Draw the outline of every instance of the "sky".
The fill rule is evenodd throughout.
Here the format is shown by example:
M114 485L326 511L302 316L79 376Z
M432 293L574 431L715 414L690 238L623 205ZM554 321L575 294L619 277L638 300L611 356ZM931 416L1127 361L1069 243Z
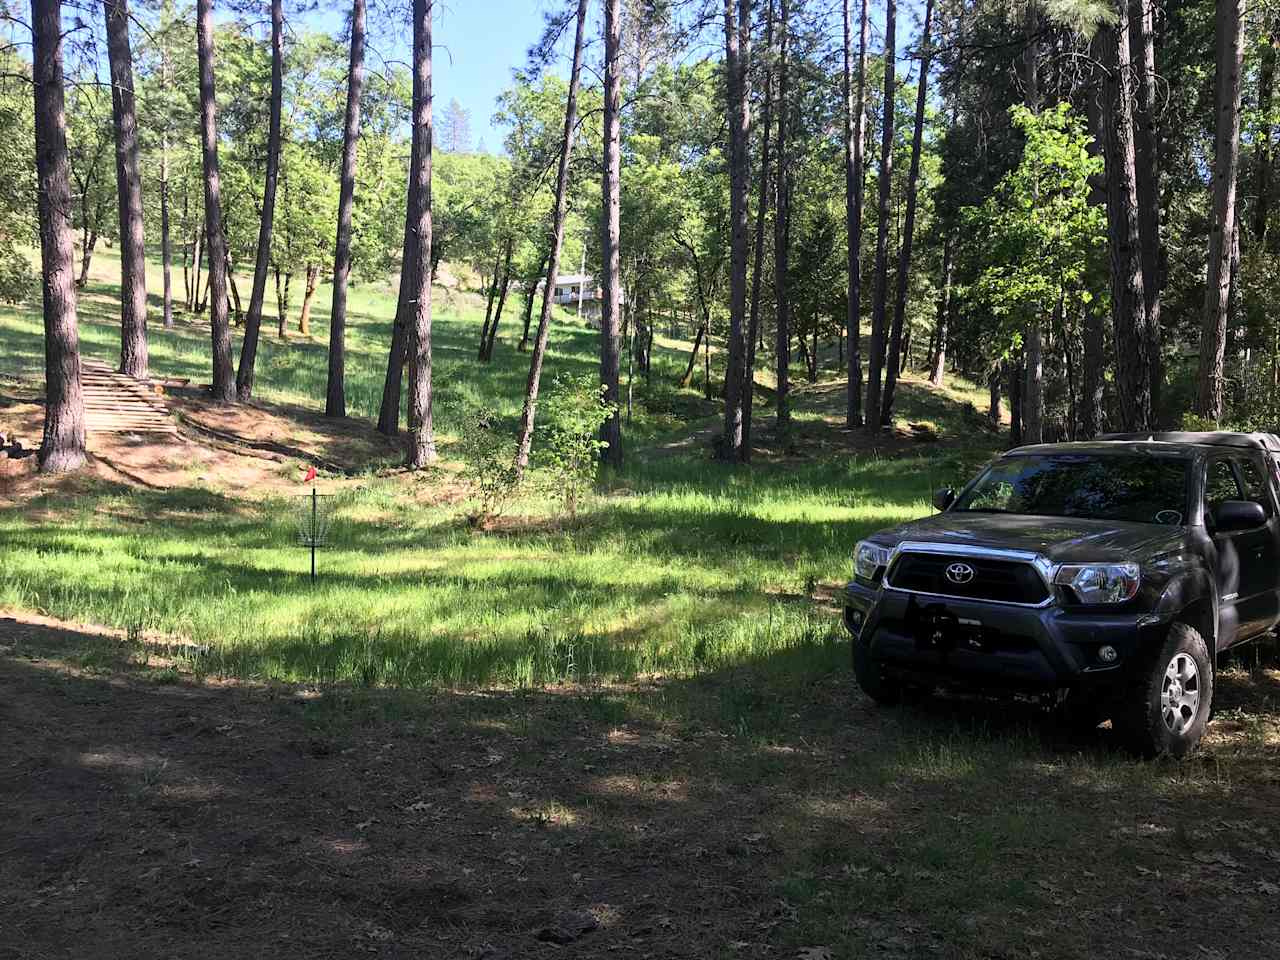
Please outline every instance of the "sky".
M473 148L482 145L489 153L501 153L504 131L491 125L497 96L512 83L512 69L525 66L528 49L541 37L547 10L563 8L565 0L436 0L436 14L433 29L433 103L438 116L455 97L470 114ZM377 69L379 60L409 66L411 38L407 18L394 24L371 3L369 12L368 69ZM328 7L323 12L304 18L310 26L336 35L341 33L348 15ZM567 60L571 50L572 35L561 42L561 60ZM566 62L552 68L568 74Z

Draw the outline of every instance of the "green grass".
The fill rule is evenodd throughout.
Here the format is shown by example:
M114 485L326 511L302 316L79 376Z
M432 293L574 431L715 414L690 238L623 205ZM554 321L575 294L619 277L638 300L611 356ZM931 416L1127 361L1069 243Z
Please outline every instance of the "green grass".
M674 388L685 358L675 349L655 355L652 390L639 380L624 472L608 478L575 522L558 519L548 499L531 494L513 506L511 522L493 533L469 530L462 505L424 505L402 477L370 478L363 487L343 494L312 586L307 552L295 545L291 503L202 484L162 492L92 484L73 499L62 493L0 513L0 605L184 638L195 645L190 665L199 671L268 680L402 686L490 684L534 685L563 680L693 674L811 649L814 671L828 668L839 621L810 598L816 584L842 582L854 541L872 530L927 513L930 490L985 453L985 447L916 448L895 458L830 451L742 469L716 464L702 445L671 454L664 446L716 421L714 408L693 389ZM512 421L519 409L528 356L517 352L518 303L511 306L493 365L480 365L472 355L480 321L471 296L455 294L438 311L434 326L440 429L449 456L451 403L464 396L496 405ZM278 341L269 322L260 359L258 396L315 409L325 389L328 287L317 293L313 338ZM348 341L348 384L352 416L375 416L395 299L386 287L359 287L354 294ZM99 253L97 281L80 298L83 353L110 362L118 349L110 258ZM151 329L153 371L208 381L207 331L183 318L174 332ZM597 333L563 316L554 327L544 383L559 370L590 371L596 368ZM9 371L37 370L42 353L38 314L29 307L0 311ZM803 392L796 407L798 433L831 418L842 393L834 380ZM963 424L963 405L953 398L903 386L905 415L924 409L936 423Z

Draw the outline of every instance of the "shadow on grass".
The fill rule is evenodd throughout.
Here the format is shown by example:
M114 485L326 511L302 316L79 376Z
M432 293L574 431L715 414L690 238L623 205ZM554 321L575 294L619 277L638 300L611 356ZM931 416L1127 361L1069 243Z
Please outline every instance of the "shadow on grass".
M730 939L736 956L790 955L819 943L838 956L1016 956L1028 942L1054 944L1047 956L1138 955L1153 931L1233 956L1268 955L1268 898L1241 895L1228 914L1214 908L1225 887L1252 887L1275 874L1263 812L1278 796L1265 767L1275 748L1242 739L1243 756L1175 765L1137 763L1105 742L1072 743L1036 715L954 702L882 712L860 697L847 673L847 644L821 639L688 678L632 684L419 692L334 686L311 689L193 684L137 645L51 627L0 622L0 713L9 731L0 746L5 821L0 827L1 916L34 952L171 956L199 934L202 957L242 956L246 944L286 939L318 954L344 953L355 942L393 943L403 955L541 956L536 933L568 910L591 910L599 927L572 946L574 956L603 957L640 947L655 955L721 956ZM1227 678L1242 711L1276 725L1257 694ZM1204 857L1184 858L1175 876L1163 871L1172 853L1194 837ZM61 880L92 870L92 884Z

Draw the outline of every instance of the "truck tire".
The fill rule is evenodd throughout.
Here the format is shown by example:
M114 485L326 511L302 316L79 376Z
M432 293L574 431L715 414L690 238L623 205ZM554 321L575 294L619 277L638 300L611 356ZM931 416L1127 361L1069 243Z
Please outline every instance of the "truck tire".
M1133 750L1143 756L1185 757L1194 749L1202 737L1212 707L1214 678L1207 646L1198 631L1184 623L1173 623L1161 644L1153 646L1136 660L1113 721L1123 741Z
M898 704L901 698L901 687L893 680L885 676L879 663L872 655L869 644L861 636L852 639L852 660L855 677L862 691L876 703L882 706L890 706Z

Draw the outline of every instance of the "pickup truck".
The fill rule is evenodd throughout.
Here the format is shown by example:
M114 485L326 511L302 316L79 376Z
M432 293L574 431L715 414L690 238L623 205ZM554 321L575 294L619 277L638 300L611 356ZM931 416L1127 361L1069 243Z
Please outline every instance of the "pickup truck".
M1217 666L1225 650L1270 633L1280 619L1280 439L1271 434L1205 433L1106 434L1097 441L1023 446L998 456L959 492L945 488L934 495L935 515L875 533L857 544L843 617L852 638L853 669L863 691L877 703L894 704L907 690L930 692L940 688L1030 694L1093 727L1107 719L1126 744L1144 755L1186 756L1199 743L1210 717Z

